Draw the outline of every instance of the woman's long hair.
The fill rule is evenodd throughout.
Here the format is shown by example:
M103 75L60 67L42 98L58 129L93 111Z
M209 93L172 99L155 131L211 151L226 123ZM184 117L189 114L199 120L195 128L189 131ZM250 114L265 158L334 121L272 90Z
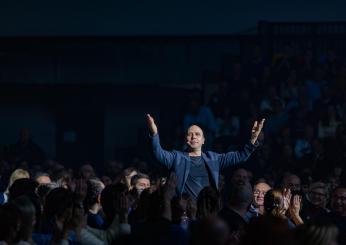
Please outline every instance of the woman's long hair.
M282 209L284 204L284 200L282 192L280 189L273 189L269 191L268 191L265 196L264 199L264 204L265 212L268 214L270 214L276 217L283 218L285 217L283 213L282 214Z

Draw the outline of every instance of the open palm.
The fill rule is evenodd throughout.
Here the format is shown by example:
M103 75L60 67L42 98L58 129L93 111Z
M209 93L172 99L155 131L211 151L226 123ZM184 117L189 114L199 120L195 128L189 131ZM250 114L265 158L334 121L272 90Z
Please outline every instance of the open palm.
M262 119L258 124L258 121L255 121L253 126L252 129L251 134L251 138L250 140L252 144L255 144L256 140L257 142L258 137L261 132L262 131L265 120L266 119Z

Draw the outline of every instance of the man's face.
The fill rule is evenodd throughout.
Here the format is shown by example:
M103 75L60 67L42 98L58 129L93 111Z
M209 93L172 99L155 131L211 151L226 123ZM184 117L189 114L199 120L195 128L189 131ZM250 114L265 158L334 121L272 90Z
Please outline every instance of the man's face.
M40 176L35 180L40 184L47 184L51 183L51 180L49 176Z
M135 187L137 191L139 194L144 190L150 188L150 180L145 178L142 178L138 179L136 184Z
M320 207L324 207L326 203L327 199L327 194L325 189L323 188L314 188L316 189L312 189L309 193L309 198L312 204L313 204Z
M264 183L258 183L260 184L255 185L253 193L253 197L255 205L258 206L263 206L264 204L264 197L265 195L271 188L268 184Z
M248 182L249 182L249 176L248 172L244 169L239 169L235 171L232 176L231 183L234 185L244 184Z
M293 191L301 191L301 182L298 176L294 175L292 175L288 177L287 178L284 184L285 189L286 188L290 188L292 192Z
M186 141L187 145L192 149L201 149L203 144L204 144L205 140L202 129L199 127L195 125L191 125L193 126L189 127L188 132L187 130Z
M332 210L336 213L341 216L346 216L346 188L339 188L335 190L332 196L331 203Z

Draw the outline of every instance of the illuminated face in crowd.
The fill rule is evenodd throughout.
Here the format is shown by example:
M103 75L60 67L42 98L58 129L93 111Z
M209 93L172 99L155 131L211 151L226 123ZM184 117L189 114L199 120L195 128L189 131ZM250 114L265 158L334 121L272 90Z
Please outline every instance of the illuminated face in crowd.
M250 180L249 172L245 169L242 168L238 169L232 174L231 181L232 185L242 185L248 183Z
M254 186L253 195L254 204L258 207L259 206L263 206L264 204L264 198L265 194L272 188L267 184L265 183L259 183Z
M138 179L135 185L135 187L138 193L140 194L143 190L151 188L150 187L150 180L146 178L141 178L139 179Z
M50 184L51 182L51 180L49 176L39 176L37 179L36 177L36 181L40 184Z
M204 135L202 129L196 125L193 125L189 127L189 128L186 135L186 143L189 147L190 149L195 150L200 150L205 141Z
M331 204L332 211L341 216L346 216L346 188L337 188L332 195Z
M301 191L301 181L299 177L293 174L291 174L284 179L283 184L284 188L288 188L292 190L290 191Z
M326 204L327 200L327 192L326 188L315 188L311 190L310 189L309 195L309 199L311 203L317 206L322 207L324 208Z

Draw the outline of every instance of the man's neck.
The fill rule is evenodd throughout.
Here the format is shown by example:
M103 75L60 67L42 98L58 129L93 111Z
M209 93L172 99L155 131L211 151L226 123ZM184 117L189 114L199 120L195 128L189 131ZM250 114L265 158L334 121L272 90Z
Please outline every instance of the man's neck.
M252 205L255 209L256 207L257 212L262 215L264 214L264 205L258 205L254 203Z
M202 154L201 150L200 152L189 152L189 156L192 157L200 157Z
M202 149L190 149L189 154L190 157L200 157L202 154Z

